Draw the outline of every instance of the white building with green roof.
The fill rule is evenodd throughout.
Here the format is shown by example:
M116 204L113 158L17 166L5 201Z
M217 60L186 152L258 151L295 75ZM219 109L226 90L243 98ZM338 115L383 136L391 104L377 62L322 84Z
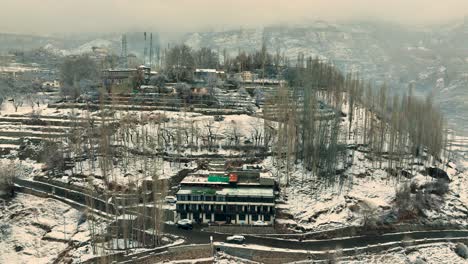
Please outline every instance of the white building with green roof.
M176 210L178 219L189 219L201 223L205 223L214 222L226 224L252 224L259 220L263 221L268 224L274 224L275 208L275 198L274 189L270 186L265 188L255 187L236 186L236 185L229 186L221 185L195 186L182 186L177 193L177 199Z

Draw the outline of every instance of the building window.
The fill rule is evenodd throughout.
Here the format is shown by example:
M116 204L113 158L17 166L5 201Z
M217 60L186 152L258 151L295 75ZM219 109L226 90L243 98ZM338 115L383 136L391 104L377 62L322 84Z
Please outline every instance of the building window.
M264 215L264 221L271 221L271 216L269 215Z
M246 215L244 214L239 214L239 220L241 221L245 221L246 219Z
M186 219L187 217L187 213L184 212L180 214L181 218L182 219Z
M252 221L258 221L258 215L252 215Z
M197 221L199 221L200 217L200 214L198 212L194 212L196 213L193 213L193 219Z
M194 195L193 197L192 195L192 201L199 201L199 196L198 195Z
M205 215L205 219L210 220L211 220L211 214L207 213Z
M205 196L205 201L212 201L213 199L213 197L211 196Z
M225 201L225 197L223 196L217 196L217 201Z
M228 205L227 211L230 212L235 212L236 210L236 206L234 205Z

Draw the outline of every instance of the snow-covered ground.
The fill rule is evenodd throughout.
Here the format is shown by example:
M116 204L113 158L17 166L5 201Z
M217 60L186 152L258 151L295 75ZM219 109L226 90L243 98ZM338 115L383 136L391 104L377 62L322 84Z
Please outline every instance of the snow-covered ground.
M57 256L60 253L66 249L69 240L73 241L82 242L89 240L89 234L86 222L79 224L83 213L65 204L53 199L47 199L41 198L31 195L19 193L12 201L5 203L6 207L0 202L0 225L1 229L0 242L0 263L51 263Z
M252 261L245 259L244 259L237 257L232 256L224 253L224 252L221 251L216 253L213 264L214 263L219 264L259 264L259 262Z
M4 203L0 199L0 263L10 264L51 263L63 252L67 251L66 258L76 263L81 263L90 258L115 252L113 248L107 249L108 241L104 247L97 243L94 254L91 244L91 233L90 222L95 235L102 234L110 222L93 214L92 220L87 218L82 211L73 208L66 204L54 199L42 198L27 194L19 193L12 200ZM122 240L114 240L114 246L121 245ZM137 252L144 249L132 249L131 252Z
M290 186L284 188L283 195L286 199L284 204L278 204L277 208L291 215L294 219L277 219L278 223L287 224L291 226L297 226L304 230L314 231L331 229L350 226L362 226L366 218L377 218L390 212L394 207L396 190L406 183L412 183L419 187L436 180L428 176L424 176L418 172L424 167L414 169L414 177L410 179L402 178L399 182L385 171L385 161L382 169L372 166L372 162L365 157L364 153L357 151L353 154L356 160L353 166L347 170L342 184L337 184L333 187L326 186L300 165L295 165L290 174L291 179ZM449 185L450 191L441 199L433 194L435 198L442 201L439 210L425 210L427 220L432 222L440 220L446 223L468 225L468 174L462 167L457 168L455 164L451 163L454 168L447 168L447 172L451 179ZM270 158L264 161L264 167L273 168Z
M146 158L136 157L136 158L127 158L125 165L121 161L114 164L106 174L110 182L116 183L123 186L127 186L130 184L136 184L140 185L143 181L152 179L156 174L159 179L168 179L175 175L182 169L192 169L196 168L196 162L191 162L185 163L164 161L162 158ZM98 157L94 163L95 168L93 169L92 161L88 160L77 162L75 168L64 171L63 176L58 176L53 179L67 183L71 182L75 185L86 187L89 187L90 181L88 180L92 179L92 183L95 187L104 188L103 172L98 165L102 158ZM90 179L72 176L77 174L91 177Z
M455 253L455 243L437 243L435 244L430 244L411 247L394 249L376 254L366 254L343 258L337 258L337 262L345 264L405 264L409 263L446 264L459 264L468 263L468 260L462 258Z
M384 169L389 167L387 159L382 162L372 161L363 149L358 149L352 153L353 165L344 171L341 183L328 187L316 176L305 170L302 164L293 165L289 172L291 184L281 190L284 203L277 204L277 208L292 216L292 219L276 219L281 223L299 227L303 230L323 230L349 226L361 226L368 217L377 217L389 212L394 206L395 194L402 182L413 183L420 186L432 181L430 177L419 174L423 167L410 168L415 177L398 182ZM121 124L114 135L115 143L133 150L152 153L160 151L160 145L154 146L133 140L124 139L126 133L152 136L156 139L164 131L175 141L183 142L181 147L175 148L173 143L164 146L163 150L167 155L241 154L241 151L221 147L235 144L232 138L238 138L239 145L243 145L257 132L263 133L264 124L262 118L246 115L225 115L220 119L210 116L189 112L145 111L117 111L116 116ZM19 263L27 263L32 258L40 258L39 263L48 263L68 246L63 241L69 239L85 242L89 237L86 222L81 225L76 224L81 213L55 200L38 198L20 193L7 208L1 210L2 229L15 231L0 240L0 260L19 259ZM186 163L165 161L160 158L146 157L122 150L120 157L112 157L111 169L107 171L110 180L124 186L152 178L153 173L157 173L160 178L170 178L182 169L192 169L197 167L196 161ZM466 172L467 162L462 159L460 163L444 167L451 179L449 192L445 195L439 210L426 211L427 220L432 221L442 220L446 222L468 225L468 177ZM46 120L66 120L71 116L81 118L89 116L96 117L98 113L72 109L56 109L43 106L39 108L20 107L17 113L7 102L1 112L2 116L14 119L27 118L33 113ZM94 184L99 187L104 187L103 172L98 168L103 158L99 157L96 161L86 160L78 162L74 168L64 171L63 176L54 179L83 186L88 184L87 179L71 177L75 174L94 177ZM29 177L40 173L41 164L27 160L22 162L27 169ZM24 125L16 127L9 124L0 124L4 131L31 131L32 126ZM92 256L88 245L74 250L72 254L75 258ZM271 156L261 163L273 177L278 177ZM202 142L215 135L217 142L214 149L201 148ZM176 137L188 139L193 136L199 137L197 148L189 148L188 143ZM352 126L356 131L360 131L359 122L363 115L357 110ZM165 117L163 123L147 121L153 118ZM348 126L348 118L341 123L345 130ZM456 142L466 143L465 138L457 137ZM125 126L124 119L136 121ZM47 126L47 128L61 129L63 126ZM278 178L281 184L285 184L285 177ZM46 232L43 222L50 231ZM156 140L152 143L162 144Z

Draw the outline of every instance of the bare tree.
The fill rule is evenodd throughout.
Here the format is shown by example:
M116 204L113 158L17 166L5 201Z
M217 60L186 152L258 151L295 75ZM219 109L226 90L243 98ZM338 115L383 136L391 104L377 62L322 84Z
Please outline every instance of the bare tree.
M17 168L12 159L9 163L5 162L0 162L0 197L4 196L5 197L13 197L14 191L14 181L19 172L18 173Z
M12 99L12 103L15 109L15 112L17 112L18 108L22 106L23 106L24 101L24 97L21 95L16 95L15 98Z

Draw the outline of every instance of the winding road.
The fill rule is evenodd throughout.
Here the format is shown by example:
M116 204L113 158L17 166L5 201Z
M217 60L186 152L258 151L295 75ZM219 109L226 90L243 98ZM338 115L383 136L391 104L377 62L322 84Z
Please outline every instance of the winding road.
M336 249L338 247L343 249L369 246L393 242L401 242L407 240L440 239L446 239L463 238L468 240L468 230L440 230L436 231L421 231L398 233L390 233L382 235L372 235L321 240L306 240L304 241L266 237L251 235L245 235L247 244L255 244L270 247L289 249L295 249L321 251ZM22 191L29 189L50 194L52 197L68 203L73 202L73 205L78 206L86 207L86 201L92 199L97 209L105 212L105 205L104 201L98 198L92 197L87 194L51 184L42 182L24 179L18 179L14 181L17 190ZM211 235L215 242L224 242L229 235L203 231L196 227L192 230L185 230L177 228L175 225L164 225L164 232L180 236L185 238L187 244L204 244L209 243Z

